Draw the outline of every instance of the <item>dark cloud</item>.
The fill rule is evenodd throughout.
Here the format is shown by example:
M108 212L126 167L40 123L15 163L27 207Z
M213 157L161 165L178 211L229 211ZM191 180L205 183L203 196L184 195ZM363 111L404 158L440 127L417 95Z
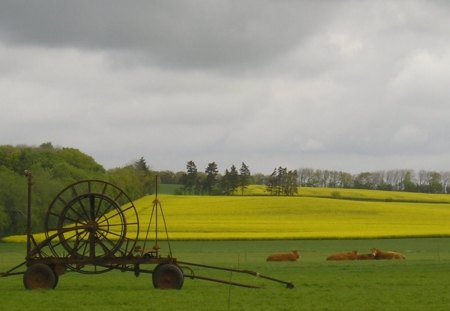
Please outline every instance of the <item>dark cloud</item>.
M197 161L200 168L215 160L222 168L245 161L253 171L269 172L274 166L311 167L354 171L361 170L403 168L448 170L450 166L448 140L450 65L450 33L449 4L445 1L198 1L5 1L0 1L0 105L0 144L39 144L50 140L56 145L73 146L91 154L107 167L123 165L142 156L156 169L183 169L188 160Z
M45 46L57 48L66 47L86 49L131 51L137 55L133 57L141 58L158 66L198 68L235 67L245 68L268 63L283 55L329 23L332 11L336 4L329 2L291 1L134 1L50 1L1 1L0 6L0 29L3 36L12 43L17 44Z

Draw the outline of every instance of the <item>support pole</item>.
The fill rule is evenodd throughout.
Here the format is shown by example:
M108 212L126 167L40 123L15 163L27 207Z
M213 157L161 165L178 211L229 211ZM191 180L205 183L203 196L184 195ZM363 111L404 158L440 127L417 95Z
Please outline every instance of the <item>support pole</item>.
M158 176L155 176L155 197L154 204L153 208L155 209L155 243L154 248L156 253L156 257L160 256L159 255L159 251L158 234L158 210L159 206L158 193Z
M30 171L26 170L24 173L27 178L28 184L28 194L27 215L27 233L26 231L27 237L27 250L26 259L30 259L29 258L31 251L32 226L31 225L31 215L32 187L32 174Z

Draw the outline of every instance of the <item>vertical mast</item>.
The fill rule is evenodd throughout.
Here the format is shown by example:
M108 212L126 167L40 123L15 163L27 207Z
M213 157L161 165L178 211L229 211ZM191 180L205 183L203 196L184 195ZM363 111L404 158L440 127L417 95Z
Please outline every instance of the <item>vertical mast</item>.
M26 170L24 173L27 178L28 184L28 194L27 215L27 233L26 231L27 237L27 252L26 257L28 260L31 250L31 237L32 233L31 220L31 205L32 197L31 199L32 191L32 175L30 171Z
M156 255L158 256L159 249L158 238L158 209L159 205L158 194L158 176L156 176L155 179L155 198L154 202L155 212L155 244L154 249L155 247Z

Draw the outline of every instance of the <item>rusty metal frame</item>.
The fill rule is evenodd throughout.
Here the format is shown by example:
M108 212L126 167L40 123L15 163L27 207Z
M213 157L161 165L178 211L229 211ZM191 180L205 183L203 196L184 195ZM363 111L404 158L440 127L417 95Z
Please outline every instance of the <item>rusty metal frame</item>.
M260 286L247 284L220 279L197 275L191 267L198 267L250 275L263 279L283 284L288 288L294 288L294 283L288 282L264 275L254 271L221 267L203 264L180 261L173 257L166 222L161 204L158 199L157 186L156 187L156 197L153 203L153 207L144 243L144 247L119 256L109 253L105 256L101 257L89 256L58 256L51 247L51 241L56 238L61 238L66 232L75 231L77 235L78 230L94 230L99 224L77 224L68 228L60 228L55 233L46 232L46 237L44 241L37 243L33 236L31 224L32 178L31 172L25 170L25 176L27 177L28 193L27 220L26 234L27 236L27 245L25 261L5 272L0 273L0 277L5 277L17 275L26 275L26 271L16 271L24 267L29 267L36 264L43 264L51 267L55 274L59 275L70 271L74 272L89 273L82 270L84 266L91 266L95 267L94 273L100 273L116 269L116 270L134 272L136 278L141 273L153 274L159 266L167 264L175 265L180 268L183 277L208 281L249 288L260 288ZM158 235L158 212L162 217L166 234L166 238L169 248L169 255L162 258L159 252ZM155 230L155 244L151 251L146 251L145 248L154 214L156 223ZM156 265L156 269L141 269L141 266L147 264ZM54 256L49 256L42 250L49 246ZM72 184L64 189L61 193L72 186ZM136 215L138 229L139 227L139 221ZM103 270L97 271L96 267L102 268ZM137 240L133 244L133 249L136 244ZM189 270L189 273L184 272L183 270ZM92 237L89 238L92 244ZM100 182L92 180L91 182ZM91 184L88 185L90 190Z

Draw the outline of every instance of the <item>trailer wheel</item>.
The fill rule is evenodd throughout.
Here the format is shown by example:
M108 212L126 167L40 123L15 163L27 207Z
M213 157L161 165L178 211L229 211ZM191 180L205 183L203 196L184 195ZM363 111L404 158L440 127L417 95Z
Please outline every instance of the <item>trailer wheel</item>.
M153 272L153 284L154 288L165 289L181 289L183 285L184 281L184 275L181 269L177 265L168 263L166 264L161 264L157 266Z
M47 265L41 263L37 263L28 267L25 273L24 272L23 280L25 288L30 289L54 289L58 282L58 275L54 272L52 268Z

